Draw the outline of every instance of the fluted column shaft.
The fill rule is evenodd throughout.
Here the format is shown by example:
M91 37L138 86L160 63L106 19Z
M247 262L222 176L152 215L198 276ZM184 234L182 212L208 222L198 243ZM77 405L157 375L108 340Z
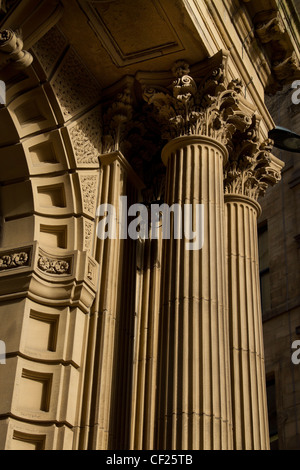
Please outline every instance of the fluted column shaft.
M95 392L96 396L94 401L93 434L92 449L102 450L108 448L111 413L111 401L113 385L113 373L114 347L118 309L118 293L120 289L118 281L122 267L120 263L122 252L123 241L118 239L113 239L109 237L104 240L98 238L97 257L102 266L99 283L100 288L98 304L98 337L96 349L96 371L98 378ZM124 171L116 155L112 158L108 155L102 158L101 182L101 203L107 203L113 205L118 211L119 203L119 197L124 194L125 188L123 176Z
M226 149L214 139L197 136L188 136L175 139L167 144L163 152L163 160L167 167L166 203L170 206L177 203L183 208L184 204L204 204L204 243L202 249L187 251L185 238L176 239L172 230L170 240L164 240L164 251L163 292L160 329L161 339L159 398L158 449L230 449L232 445L232 432L229 355L228 321L226 309L224 222L223 171L224 160L228 157Z
M234 448L238 450L263 450L269 448L269 441L264 354L261 304L260 299L260 285L257 228L257 217L261 207L257 202L245 196L232 195L225 195L225 201L227 228L227 260L229 295L229 312L232 377L234 438Z
M138 252L139 279L137 293L137 317L140 317L139 326L139 333L134 358L134 366L136 378L136 392L133 396L132 415L131 444L130 448L136 450L151 450L154 448L155 436L155 423L156 401L158 351L159 323L160 294L161 282L161 269L162 241L161 236L157 239L151 239L151 231L149 231L149 239L139 243Z
M124 422L127 406L122 408L123 398L127 400L125 390L119 390L125 368L123 360L126 356L126 342L128 338L120 334L125 317L134 315L130 293L124 293L124 282L122 282L122 275L126 277L128 284L131 288L130 279L136 273L132 268L136 264L129 246L126 232L120 237L119 228L125 229L120 203L120 197L128 195L132 200L132 192L137 193L140 182L122 154L118 151L113 153L101 155L100 204L107 204L115 209L116 234L111 233L103 240L100 236L97 241L96 257L101 267L100 273L97 309L97 326L93 373L94 385L91 409L91 434L89 447L95 450L105 450L116 446L116 439L121 439L119 435L125 430L125 426L116 425ZM120 341L123 349L120 354ZM116 417L117 410L121 410ZM135 186L131 183L135 180Z

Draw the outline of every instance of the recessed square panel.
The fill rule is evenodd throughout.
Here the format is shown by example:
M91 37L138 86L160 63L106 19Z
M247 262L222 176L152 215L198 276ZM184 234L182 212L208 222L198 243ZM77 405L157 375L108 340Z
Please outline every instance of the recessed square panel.
M114 61L119 66L123 66L152 58L161 56L178 50L182 50L182 45L177 34L158 0L115 0L112 2L89 2L85 0L79 0L81 4L89 17L91 26ZM130 33L134 30L134 34Z
M32 435L23 433L16 431L15 431L13 435L13 437L11 446L11 450L44 450L45 446L45 442L46 436Z
M49 410L52 379L52 374L45 374L27 370L23 369L22 374L21 387L20 400L20 404L21 408L29 410L43 411L48 412Z

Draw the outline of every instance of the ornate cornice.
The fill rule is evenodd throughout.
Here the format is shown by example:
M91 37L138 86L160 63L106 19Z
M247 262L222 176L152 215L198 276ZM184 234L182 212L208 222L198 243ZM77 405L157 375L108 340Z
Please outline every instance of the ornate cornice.
M255 35L270 65L272 72L272 76L266 89L266 93L273 94L285 84L289 83L300 77L299 55L298 51L299 47L299 27L300 23L298 13L292 0L288 0L280 2L273 0L261 0L260 2L253 0L245 2L249 14L252 19ZM289 21L291 17L294 21Z

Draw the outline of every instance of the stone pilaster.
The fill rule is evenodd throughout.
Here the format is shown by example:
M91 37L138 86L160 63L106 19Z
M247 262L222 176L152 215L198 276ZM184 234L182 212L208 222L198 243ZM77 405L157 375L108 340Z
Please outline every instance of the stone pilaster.
M161 287L162 247L162 239L160 235L157 239L151 239L151 227L149 233L149 238L145 240L139 240L137 248L137 264L138 270L137 275L136 298L137 326L134 330L140 333L136 335L136 341L133 360L134 366L134 382L132 397L132 411L130 445L130 449L139 450L153 450L155 446L156 431L155 424L158 352L159 324L160 295Z
M260 144L254 127L246 136L240 135L234 151L231 155L225 171L225 200L227 235L227 266L229 302L230 344L231 353L234 448L238 450L264 450L269 449L269 439L263 338L262 317L260 295L259 260L258 251L257 218L261 211L257 200L259 196L263 196L268 186L276 183L280 178L280 171L283 165L278 159L271 154L272 142L267 141Z
M126 234L120 237L119 230L122 220L120 201L120 196L128 196L128 200L131 199L130 194L134 190L136 199L139 188L139 180L122 154L118 151L104 154L100 157L101 165L100 188L100 204L110 204L116 210L116 224L117 232L113 239L112 232L106 239L102 239L98 233L99 238L97 242L96 257L99 261L101 268L100 272L99 289L96 305L94 332L94 344L93 363L90 367L94 385L90 397L91 402L90 415L92 429L91 434L91 448L101 450L110 449L114 440L114 421L118 422L122 421L122 416L114 416L119 406L116 400L121 403L125 394L124 390L117 393L116 389L120 386L120 377L116 377L116 369L122 376L124 369L123 360L126 354L126 338L120 334L122 328L123 320L121 313L127 318L127 313L133 313L133 309L126 308L126 301L131 302L129 294L124 301L124 284L121 280L123 275L127 280L126 286L130 285L131 268L135 262L132 258L132 250L127 244L131 241L126 239ZM118 350L122 350L124 354L123 358L119 357ZM121 405L121 411L123 414L125 408ZM117 429L116 432L121 433L122 429ZM84 443L83 447L87 447L87 442Z

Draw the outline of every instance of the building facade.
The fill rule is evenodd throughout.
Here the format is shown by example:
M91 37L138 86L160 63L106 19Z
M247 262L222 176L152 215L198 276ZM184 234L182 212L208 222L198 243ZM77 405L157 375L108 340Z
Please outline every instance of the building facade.
M282 179L278 186L271 189L261 203L263 211L258 226L259 232L261 263L260 270L262 289L262 301L266 363L267 383L271 421L270 429L271 439L271 446L276 449L300 449L299 427L300 399L299 391L300 375L300 370L297 350L300 330L299 325L300 316L299 303L300 288L299 273L299 190L299 157L297 153L288 152L277 149L275 154L285 162ZM267 97L268 106L277 125L300 133L300 126L298 106L293 96L295 90L296 82L292 82L287 85L273 97Z
M267 137L276 124L265 102L265 95L275 95L299 77L299 22L293 2L223 0L96 0L1 0L0 47L0 79L2 83L0 114L0 154L1 224L0 259L0 339L5 346L5 358L0 365L0 448L45 450L164 449L185 450L216 449L270 449L270 436L263 332L269 344L269 317L265 311L263 331L257 224L266 226L262 206L270 213L269 187L279 187L285 158L273 152L273 142ZM174 211L170 211L170 237L164 237L165 209L176 206L178 210L203 208L201 244L188 250L183 236L178 236ZM136 215L145 206L149 220L147 231L128 236ZM118 236L102 236L103 221L111 207ZM153 206L163 215L158 226L150 223ZM271 364L273 353L267 352L267 379L274 380ZM124 215L122 200L134 211ZM295 324L298 312L288 303ZM272 313L272 324L282 318ZM296 388L287 392L295 400ZM296 444L297 431L289 432ZM293 380L284 384L294 388Z

